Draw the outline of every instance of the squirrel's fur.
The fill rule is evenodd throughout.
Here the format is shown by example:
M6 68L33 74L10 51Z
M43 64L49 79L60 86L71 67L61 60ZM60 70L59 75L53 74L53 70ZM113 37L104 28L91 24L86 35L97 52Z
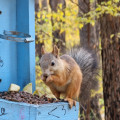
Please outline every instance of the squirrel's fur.
M53 51L50 53L46 53L43 46L41 50L43 55L42 56L40 60L40 64L42 71L42 80L46 83L44 84L48 85L52 92L56 97L56 98L60 98L60 94L64 94L65 95L65 99L69 102L70 107L71 107L76 104L74 100L76 100L80 95L80 101L83 102L88 99L89 95L90 97L90 92L98 87L98 82L96 77L98 73L98 68L97 57L91 52L90 52L83 48L76 48L71 50L68 54L68 55L65 54L59 57L59 50L56 45L55 47L54 45Z
M89 100L91 95L91 91L93 90L97 90L99 87L98 79L99 73L99 67L98 60L97 56L94 51L91 50L86 48L72 48L74 49L70 49L72 50L67 53L76 61L79 66L81 70L83 75L81 87L81 92L79 98L80 102L83 104Z

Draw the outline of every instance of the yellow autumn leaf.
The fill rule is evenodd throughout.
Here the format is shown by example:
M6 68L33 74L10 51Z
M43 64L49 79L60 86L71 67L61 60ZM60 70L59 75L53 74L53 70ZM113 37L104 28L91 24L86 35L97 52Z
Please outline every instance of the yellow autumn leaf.
M83 28L83 24L80 23L79 26L80 29Z

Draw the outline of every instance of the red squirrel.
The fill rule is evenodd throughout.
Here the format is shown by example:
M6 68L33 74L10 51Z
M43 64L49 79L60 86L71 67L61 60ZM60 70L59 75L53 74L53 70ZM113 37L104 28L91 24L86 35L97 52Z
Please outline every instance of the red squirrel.
M96 90L98 90L99 86L98 78L100 69L97 56L95 52L87 48L81 48L75 47L77 48L72 48L68 53L61 56L59 56L59 50L57 46L55 46L53 47L53 51L49 53L46 53L44 47L42 46L41 50L42 56L40 60L40 64L42 71L41 79L42 77L42 79L45 83L51 90L55 97L59 99L61 94L64 94L65 98L64 99L69 102L69 105L71 109L74 104L75 107L76 103L75 100L79 99L80 103L83 105L85 105L90 98L91 96L91 91Z
M78 65L74 59L68 55L65 55L59 56L59 50L57 46L55 46L53 47L53 51L50 53L46 53L44 48L42 45L41 53L42 51L42 56L40 60L40 64L42 71L42 79L45 83L50 89L55 96L55 97L59 99L61 94L63 94L65 97L65 101L68 101L69 103L70 108L72 108L73 104L74 106L76 105L76 101L74 100L78 99L80 92L81 85L82 81L82 73L79 66Z

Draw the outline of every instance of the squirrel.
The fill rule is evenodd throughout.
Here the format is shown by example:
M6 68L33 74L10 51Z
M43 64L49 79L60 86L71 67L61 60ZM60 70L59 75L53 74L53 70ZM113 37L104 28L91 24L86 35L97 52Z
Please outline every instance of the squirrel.
M70 109L72 106L76 106L76 100L80 99L80 102L83 103L90 97L91 90L96 90L98 87L98 82L97 78L98 72L98 63L97 59L96 54L93 53L84 48L75 48L68 52L68 53L61 56L59 56L59 50L57 46L55 44L52 52L48 53L47 54L45 50L43 45L41 49L42 56L39 63L40 63L40 65L42 72L41 78L44 82L50 89L54 95L57 99L60 99L60 95L63 94L65 97L64 101L68 101Z

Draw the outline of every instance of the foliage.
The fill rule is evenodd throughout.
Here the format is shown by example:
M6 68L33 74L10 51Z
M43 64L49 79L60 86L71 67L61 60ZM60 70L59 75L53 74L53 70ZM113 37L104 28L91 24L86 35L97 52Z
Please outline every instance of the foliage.
M97 5L96 9L91 9L91 11L85 14L82 14L82 16L78 16L78 3L75 1L77 0L69 0L68 2L67 0L67 5L65 9L63 11L61 3L58 7L57 12L58 13L52 12L48 6L48 11L44 10L44 9L42 10L37 13L37 17L35 21L36 25L35 23L36 34L38 38L37 42L36 40L36 45L38 42L43 43L43 41L45 45L47 50L50 51L52 48L52 38L53 38L52 34L52 30L54 31L58 29L60 29L61 34L64 30L66 33L66 47L69 48L74 46L75 45L79 44L79 29L82 29L85 24L89 23L93 25L95 24L95 17L98 18L105 14L104 13L116 16L120 15L120 7L116 4L120 1L118 0L111 1L105 2L100 3L102 4L97 4ZM36 78L36 79L41 81L38 82L43 82L40 79L40 75L41 73L39 72L40 70L39 66L36 66L37 77ZM52 26L51 19L51 17L55 24L53 25L55 26ZM91 0L91 5L94 1L95 0ZM115 35L111 35L112 38ZM60 39L56 39L57 42ZM65 11L65 15L64 17L64 13Z
M49 5L48 7L48 11L44 10L44 9L40 11L37 13L37 17L35 21L36 36L38 37L36 44L44 42L45 46L48 51L51 51L52 49L52 41L53 37L52 35L52 31L56 31L59 28L61 33L65 31L66 33L66 48L70 48L74 46L74 45L78 45L80 42L79 33L79 29L81 29L85 26L84 25L89 23L94 26L96 21L96 19L98 19L104 15L105 14L109 14L112 16L120 16L120 6L119 6L116 4L120 1L118 0L109 0L108 2L104 2L97 4L95 9L91 8L90 12L89 12L85 14L81 13L81 16L78 15L78 5L77 0L66 0L67 4L66 8L63 11L62 9L62 5L59 5L57 11L57 13L51 11ZM37 89L36 93L44 94L45 93L52 95L48 87L45 86L45 85L40 78L41 72L40 68L37 64L36 66L36 81ZM97 93L102 93L102 79L101 77L99 78L101 85L100 83L100 88L98 92ZM100 105L103 106L103 99L100 99ZM52 27L51 19L51 17L55 24ZM91 4L96 0L90 0L90 4ZM40 60L38 59L40 58L36 57L36 63ZM91 92L93 93L92 95L93 97L96 93L95 92ZM104 107L102 107L102 112L104 111ZM110 38L114 36L113 33L110 37ZM59 39L56 39L56 41L59 41ZM101 70L100 72L100 73L102 77ZM65 12L65 16L64 14Z
M96 9L91 9L91 11L85 14L82 14L82 16L78 16L78 5L76 1L76 0L74 2L70 2L72 1L71 0L67 1L67 5L65 9L63 10L62 11L62 6L61 4L58 6L57 13L53 12L52 13L49 7L48 11L44 10L44 9L40 11L37 13L36 26L36 34L38 37L37 43L39 42L43 43L44 42L47 49L50 50L51 50L52 42L52 38L53 38L52 34L52 30L54 31L58 29L60 29L60 31L61 33L65 31L66 33L66 44L67 48L73 47L74 45L79 44L79 29L82 29L85 24L89 23L93 25L94 27L96 20L95 22L95 18L98 18L105 14L103 13L109 14L115 16L116 16L120 15L120 8L118 5L117 7L117 2L119 2L119 0L110 1L106 2L102 2L101 4L97 4L97 5ZM51 17L55 24L54 24L52 28ZM91 0L91 5L93 1L94 3L94 0ZM58 40L60 39L56 39L56 43ZM65 15L64 17L64 13L65 11Z
M48 11L44 10L40 11L37 13L36 26L36 34L39 38L39 41L36 42L43 42L44 40L45 45L48 50L51 50L52 40L52 30L54 31L60 28L60 31L61 33L65 31L66 33L66 43L67 47L73 46L74 44L78 44L79 42L79 30L78 28L81 27L82 29L83 25L81 24L80 23L79 27L76 25L78 25L77 21L78 22L77 18L78 14L78 7L76 5L72 4L69 1L69 5L68 3L67 6L65 10L62 10L62 5L59 5L57 13L53 12L52 13L49 7ZM55 23L53 27L52 28L51 17L54 22ZM56 39L57 42L60 39ZM64 15L64 11L65 13L65 18Z

